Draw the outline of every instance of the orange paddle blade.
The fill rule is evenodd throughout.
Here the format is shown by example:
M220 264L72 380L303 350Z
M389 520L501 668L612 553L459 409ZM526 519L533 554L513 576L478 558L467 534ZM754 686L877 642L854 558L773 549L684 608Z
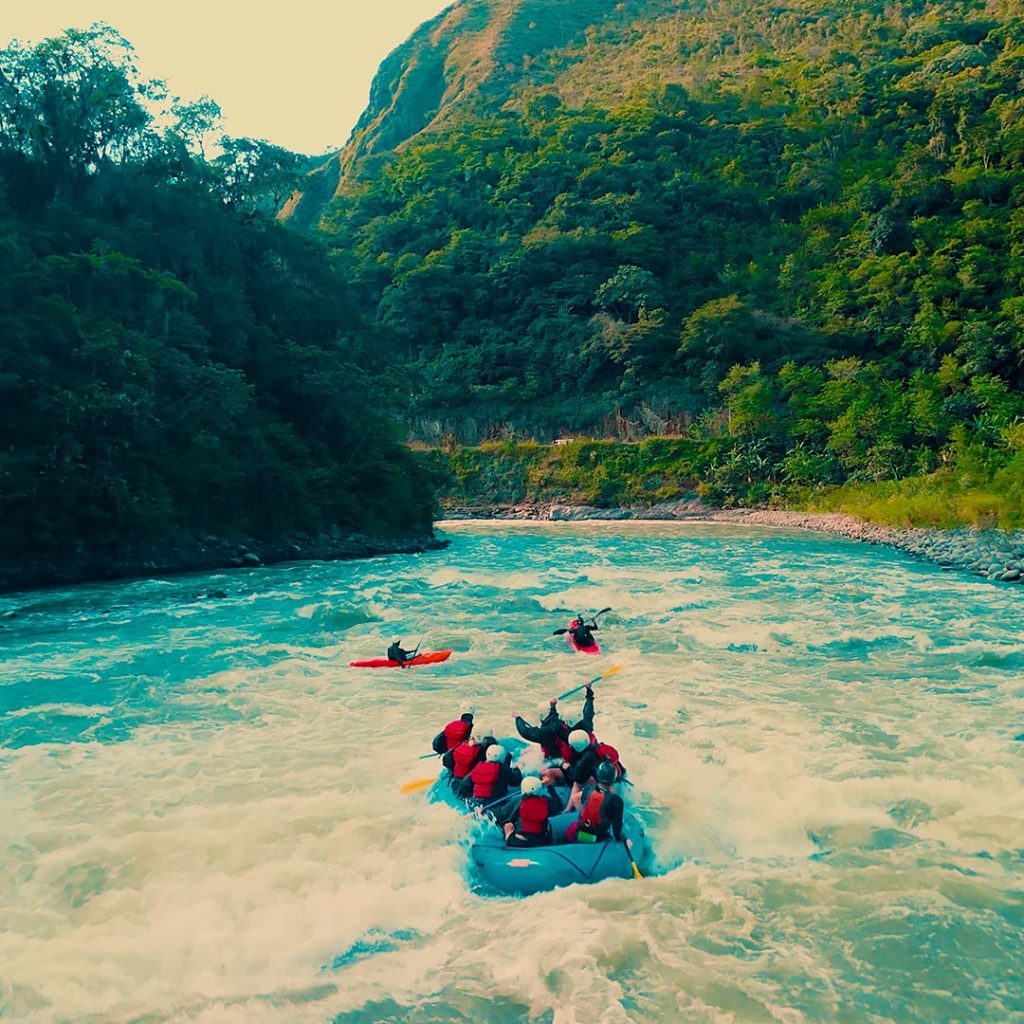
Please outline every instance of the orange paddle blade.
M400 787L400 792L406 794L426 788L431 785L436 781L436 777L431 777L407 782Z

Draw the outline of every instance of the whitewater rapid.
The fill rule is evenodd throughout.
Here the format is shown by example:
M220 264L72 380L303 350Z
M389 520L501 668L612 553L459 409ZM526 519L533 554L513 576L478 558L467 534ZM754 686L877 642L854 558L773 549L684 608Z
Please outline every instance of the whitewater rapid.
M38 1024L394 1022L728 1022L1024 1021L1024 739L1024 616L1018 591L955 575L889 551L808 533L710 524L445 524L451 548L422 554L93 586L0 597L0 686L0 1019ZM654 852L645 880L614 880L518 900L479 896L467 871L468 826L450 809L398 791L402 783L430 773L430 739L464 700L509 733L515 711L532 718L538 703L618 663L626 667L597 688L598 733L621 751ZM348 669L349 659L378 656L393 638L456 651L446 664L402 672ZM601 658L574 655L553 631L575 612L605 607Z

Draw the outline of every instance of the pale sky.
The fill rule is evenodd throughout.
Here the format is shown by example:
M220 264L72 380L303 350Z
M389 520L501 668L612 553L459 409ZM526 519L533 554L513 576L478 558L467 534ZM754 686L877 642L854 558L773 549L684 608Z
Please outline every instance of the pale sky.
M298 152L316 154L341 147L366 104L371 81L381 61L422 23L452 4L450 0L291 0L273 5L216 0L10 0L0 15L0 49L14 37L27 44L58 34L67 27L85 28L100 20L113 26L135 47L143 76L165 80L171 93L188 101L206 93L222 107L224 130L235 136L263 138Z

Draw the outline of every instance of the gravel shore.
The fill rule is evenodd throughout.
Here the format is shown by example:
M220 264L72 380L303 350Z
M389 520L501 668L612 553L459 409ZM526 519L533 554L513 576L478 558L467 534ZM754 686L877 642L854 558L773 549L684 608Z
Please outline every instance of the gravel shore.
M594 507L553 504L494 506L483 508L453 508L446 511L449 518L531 519L553 521L597 520L702 521L729 522L816 530L872 544L888 546L947 568L964 571L998 583L1024 583L1024 532L1010 533L997 530L910 528L895 528L878 525L847 514L747 509L713 509L695 500L684 500L647 507L603 509Z

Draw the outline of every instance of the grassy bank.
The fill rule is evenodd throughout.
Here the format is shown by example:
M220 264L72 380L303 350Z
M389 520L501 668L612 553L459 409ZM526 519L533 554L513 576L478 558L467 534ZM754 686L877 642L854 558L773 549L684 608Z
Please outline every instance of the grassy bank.
M477 506L553 502L610 507L625 505L651 504L692 494L700 482L701 470L713 457L720 442L670 438L652 438L633 445L614 441L575 440L558 446L529 441L486 443L478 447L463 447L450 452L433 451L427 454L437 472L439 495L444 506Z
M651 438L639 443L579 440L559 445L508 441L425 453L434 470L443 507L550 503L583 504L605 508L644 505L698 496L711 506L764 507L826 512L846 512L886 526L972 527L1014 529L1024 526L1024 454L974 446L958 450L952 460L936 472L894 480L856 482L813 488L793 485L774 472L771 463L738 457L733 438Z

